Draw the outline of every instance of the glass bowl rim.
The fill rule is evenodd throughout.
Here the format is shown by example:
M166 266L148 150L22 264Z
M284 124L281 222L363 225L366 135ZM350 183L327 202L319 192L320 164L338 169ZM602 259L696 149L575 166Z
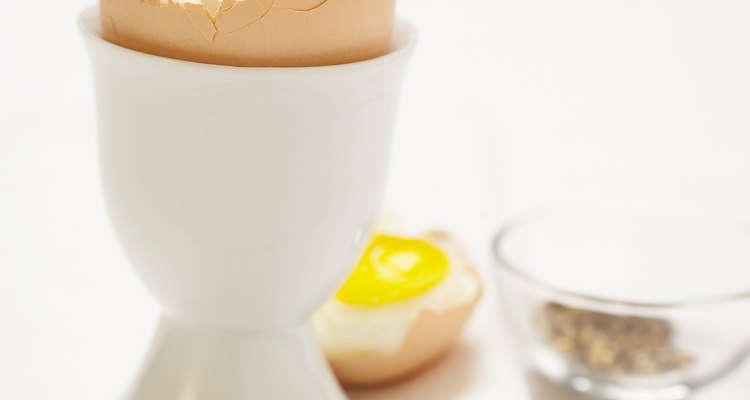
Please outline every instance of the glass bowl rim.
M551 283L525 272L522 267L517 266L508 259L502 250L502 245L507 237L520 228L527 225L532 221L540 219L540 213L536 212L512 218L500 226L492 237L491 246L492 257L494 262L493 270L507 272L527 286L538 289L558 297L571 299L605 306L626 307L655 310L666 309L677 309L698 306L713 305L741 301L750 300L750 284L743 290L708 296L699 296L673 301L656 302L623 300L615 298L610 298L603 296L591 295L558 287ZM750 228L750 224L740 220L743 226ZM543 215L549 215L548 211Z

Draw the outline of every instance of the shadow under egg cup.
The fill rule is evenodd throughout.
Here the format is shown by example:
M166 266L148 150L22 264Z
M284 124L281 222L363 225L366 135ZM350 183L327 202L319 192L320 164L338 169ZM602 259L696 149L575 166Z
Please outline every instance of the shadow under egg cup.
M403 74L417 37L412 26L398 22L392 52L376 59L344 65L292 68L241 68L179 61L132 51L107 42L100 37L97 7L83 13L78 21L92 60L97 99L102 180L111 222L135 270L163 309L163 318L145 365L127 399L210 399L340 399L344 397L310 331L307 320L345 278L362 249L380 209Z

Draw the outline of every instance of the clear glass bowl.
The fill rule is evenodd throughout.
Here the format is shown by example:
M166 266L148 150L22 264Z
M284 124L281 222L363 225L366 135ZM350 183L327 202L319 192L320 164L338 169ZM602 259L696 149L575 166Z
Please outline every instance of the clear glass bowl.
M687 398L696 389L722 376L744 361L750 348L750 226L729 219L692 212L596 207L580 207L539 213L510 223L497 234L493 247L501 299L508 318L530 367L552 380L599 398L623 400L675 400Z

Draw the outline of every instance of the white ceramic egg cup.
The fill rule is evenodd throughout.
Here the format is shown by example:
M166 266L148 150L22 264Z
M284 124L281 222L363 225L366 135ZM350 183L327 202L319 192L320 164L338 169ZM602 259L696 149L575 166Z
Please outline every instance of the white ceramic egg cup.
M336 290L359 255L380 208L403 73L416 40L413 27L400 21L395 33L393 51L383 57L347 65L301 68L239 68L178 61L131 51L100 39L98 8L84 11L79 22L93 63L99 119L101 168L105 196L114 228L137 273L163 308L163 319L142 372L127 398L150 400L305 400L345 398L307 326L310 315Z

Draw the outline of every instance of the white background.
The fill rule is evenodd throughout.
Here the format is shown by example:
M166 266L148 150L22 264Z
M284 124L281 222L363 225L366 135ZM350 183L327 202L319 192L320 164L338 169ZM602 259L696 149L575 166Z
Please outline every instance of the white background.
M622 196L694 203L744 215L750 213L749 119L750 67L750 11L744 1L619 1L551 0L460 2L441 0L401 0L400 13L418 26L422 39L407 80L387 206L415 226L448 226L469 246L487 277L490 268L488 242L495 219L559 197L587 195ZM99 193L92 91L88 61L74 24L78 13L91 0L25 1L0 0L0 305L0 399L112 399L122 392L140 361L157 318L157 309L129 269L109 228ZM528 397L524 372L516 368L491 289L457 351L435 370L389 392L353 394L358 399L522 399ZM702 392L698 399L746 399L750 390L750 371L746 369ZM533 400L561 400L567 396L532 379Z

